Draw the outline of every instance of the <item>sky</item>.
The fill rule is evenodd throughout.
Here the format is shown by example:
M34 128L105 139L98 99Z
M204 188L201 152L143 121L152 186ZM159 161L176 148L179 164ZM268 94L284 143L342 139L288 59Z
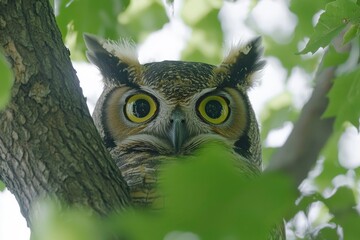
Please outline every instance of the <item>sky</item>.
M295 68L290 77L286 82L287 73L276 58L268 57L267 64L261 75L258 86L251 90L249 95L255 111L259 115L265 103L275 96L286 90L290 91L294 96L295 105L299 108L307 101L311 93L311 87L306 79L311 77L300 69ZM146 42L139 47L139 59L141 63L152 61L171 60L179 59L181 50L186 46L186 41L190 35L190 31L179 19L175 12L175 18L161 30L151 35ZM296 25L296 17L288 9L282 0L276 1L260 1L253 11L251 15L249 24L255 23L265 33L277 31L278 40L285 39L291 35ZM13 195L7 191L0 192L0 240L28 240L30 233L25 221L20 212L19 207ZM220 14L226 31L225 42L230 44L251 39L255 34L244 22L247 7L251 0L245 0L234 3L226 2ZM92 112L97 99L101 93L102 86L101 77L97 69L87 63L73 63L77 71L81 86L86 97L90 111ZM344 166L352 168L360 165L360 148L354 146L360 146L360 137L355 128L348 128L341 139L340 156L340 163ZM266 144L273 147L281 146L292 129L292 123L285 123L283 128L274 131L269 134Z

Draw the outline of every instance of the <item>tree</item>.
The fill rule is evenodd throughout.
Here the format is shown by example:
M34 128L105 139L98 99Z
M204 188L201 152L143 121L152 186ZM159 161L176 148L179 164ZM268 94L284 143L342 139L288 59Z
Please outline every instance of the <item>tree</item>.
M1 176L6 185L16 196L20 204L23 214L30 223L29 211L31 205L37 197L53 196L72 205L78 204L90 207L100 214L107 214L123 207L128 203L128 195L126 185L122 179L117 168L110 158L106 150L103 146L94 127L69 58L69 53L62 42L60 33L56 27L53 11L47 1L2 1L1 12L3 26L1 36L1 43L12 66L15 78L12 88L12 100L1 113Z
M11 100L0 114L0 178L17 197L23 213L31 226L30 207L38 197L53 197L73 206L85 206L102 215L107 215L124 207L129 203L126 185L102 144L94 127L69 59L69 53L62 42L60 33L57 29L53 12L47 1L2 1L0 3L0 42L15 77L11 92ZM294 185L285 185L276 177L264 178L262 184L264 188L271 187L264 182L281 185L290 194L282 196L281 200L287 200L292 205L271 214L272 218L279 218L279 213L287 212L287 219L297 212L305 209L315 200L322 201L335 217L332 221L343 227L345 236L356 236L358 230L350 222L359 222L359 218L351 208L356 204L353 193L358 194L358 189L342 188L329 198L314 194L304 198L300 207L293 206L294 195L292 191L300 184L319 157L320 152L325 156L324 171L317 179L327 180L327 186L333 177L343 172L344 168L328 169L337 160L333 152L343 129L343 123L348 120L358 129L360 112L356 106L360 101L359 70L358 61L345 72L339 74L338 69L348 58L351 45L357 44L360 31L360 1L343 0L329 1L292 0L290 10L297 15L299 21L291 40L286 44L280 44L274 41L272 36L265 34L266 54L277 56L289 71L298 65L310 73L317 68L316 85L311 97L300 113L290 109L290 100L277 111L268 106L267 110L272 112L271 117L263 118L263 129L264 139L271 129L278 127L284 119L297 118L292 132L284 146L272 154L274 149L265 149L264 160L271 159L268 165L268 171L283 171L293 179ZM108 37L117 38L118 34L123 36L142 36L162 26L166 20L166 14L156 0L136 5L135 1L114 1L106 3L73 1L67 8L67 1L56 2L60 12L57 21L66 40L75 39L76 51L70 51L77 56L83 51L80 33L86 31L102 33ZM188 48L183 53L183 59L200 60L216 63L221 55L219 50L222 40L221 27L217 17L223 3L219 1L198 1L204 5L196 6L190 1L185 1L182 13L183 21L193 29ZM329 46L318 68L318 56L304 60L301 55L289 54L299 51L296 46L305 36L311 36L307 46L300 53L315 52L321 47ZM90 10L103 17L104 24L86 14L75 17L86 4ZM337 235L334 227L321 228L320 234L315 230L308 234L319 237ZM325 9L313 33L311 17L321 9ZM149 223L138 215L136 228L140 229ZM119 19L122 27L105 24L115 21L121 11ZM335 38L350 44L341 50L343 43L331 43ZM247 207L257 195L242 205ZM143 28L142 34L138 34L133 30ZM194 14L193 9L203 9L200 13ZM321 118L326 108L327 119ZM156 21L149 25L149 16ZM184 192L173 193L180 198ZM273 185L272 192L280 194ZM199 227L195 233L204 234ZM189 212L200 207L191 206ZM127 221L131 223L133 218L127 216ZM101 14L101 8L109 14ZM195 165L186 171L194 171ZM167 221L156 219L155 223ZM325 185L319 187L320 194ZM267 199L276 202L280 199ZM346 62L347 67L353 63ZM327 95L331 98L328 104ZM142 227L139 220L144 222ZM333 173L325 174L329 170Z

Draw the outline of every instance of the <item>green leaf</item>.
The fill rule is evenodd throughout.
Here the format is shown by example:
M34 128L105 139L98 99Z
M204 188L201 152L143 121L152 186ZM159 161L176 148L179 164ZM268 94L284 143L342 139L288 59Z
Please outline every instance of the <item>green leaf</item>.
M332 221L338 224L343 228L344 234L344 239L357 239L360 233L360 228L359 230L360 222L360 217L359 213L355 210L356 202L355 195L352 189L348 187L340 187L333 196L322 200L326 205L334 216ZM326 239L332 239L331 237Z
M315 55L305 57L295 53L298 52L298 46L300 39L299 37L301 33L301 39L304 35L296 28L295 35L291 42L282 44L283 43L278 43L271 39L271 37L264 37L265 55L274 56L280 60L283 66L283 67L287 69L289 74L291 72L292 68L297 67L301 67L308 72L313 72L316 68L318 64L318 60L319 56Z
M355 209L348 209L348 211L346 212L342 212L341 215L335 215L335 217L334 222L339 224L343 229L344 235L344 239L355 240L359 239L360 233L360 216L356 211Z
M358 181L360 180L360 167L358 167L354 169L355 173L355 180ZM359 195L360 193L360 188L359 190Z
M5 59L3 55L0 53L0 110L2 110L6 106L10 99L11 94L11 90L13 79L13 75L8 63Z
M356 204L355 197L353 192L351 188L345 187L341 187L337 189L336 193L332 196L326 199L322 199L332 213L336 215L338 214L342 214L348 210L352 209Z
M0 182L0 193L2 191L6 188L5 184L1 181Z
M196 152L195 156L184 158L166 167L160 177L162 193L165 197L164 204L165 208L156 213L150 211L129 213L118 220L122 232L132 239L161 239L189 234L200 239L266 239L271 228L282 221L282 217L295 202L296 190L288 178L278 174L267 174L255 179L244 178L234 166L236 160L228 148L218 143L213 143L205 146Z
M91 1L85 0L61 0L57 12L58 12L56 20L66 44L70 48L73 58L77 59L83 57L85 50L85 45L82 38L82 33L87 32L109 38L116 39L118 38L118 25L117 20L118 14L126 8L130 1L128 0Z
M325 47L350 23L358 23L360 20L360 8L357 4L350 0L337 0L327 4L325 8L325 12L321 14L319 21L315 27L314 32L306 46L299 54L304 54L310 52L314 53L321 47Z
M349 55L349 53L338 53L332 45L330 45L328 50L323 59L323 67L330 67L339 65L343 63L348 59Z
M164 166L159 177L161 194L165 195L162 208L156 211L149 209L128 210L104 220L98 218L88 211L80 209L70 209L46 202L36 204L37 211L33 219L32 240L52 239L111 239L117 236L121 239L145 240L150 239L187 239L196 237L200 239L267 239L269 233L275 225L281 224L284 216L292 207L296 197L296 189L288 178L278 173L265 174L256 178L247 171L241 173L238 169L243 169L246 164L232 153L231 146L214 141L203 145L201 149L196 150L193 156L183 157L175 162L170 162Z
M31 239L34 240L63 239L72 240L100 240L111 239L105 232L106 228L102 225L104 221L100 221L97 219L95 214L88 210L76 208L72 208L56 205L57 201L52 201L48 200L46 201L41 201L36 203L36 215L32 216L32 228Z
M343 40L343 44L345 44L349 42L354 38L355 38L355 37L360 35L360 24L352 24L345 34L344 35Z
M168 20L163 4L161 0L138 0L134 1L124 0L94 1L79 0L72 1L61 1L57 18L57 22L64 38L67 46L71 51L73 59L84 59L85 45L82 37L82 33L86 32L94 34L102 37L108 39L118 40L120 38L130 38L136 42L143 41L146 36L155 31L160 29Z
M132 1L127 9L119 15L118 19L121 26L119 33L123 36L129 36L137 42L142 41L151 33L155 31L160 29L164 24L168 22L168 18L165 11L162 1L158 0L135 0L137 1Z
M298 199L296 205L292 207L285 217L286 219L290 219L298 213L302 211L305 213L307 212L313 203L317 202L322 200L323 198L319 193L315 192L315 193L309 195L305 195L301 196L302 197Z
M337 229L335 228L327 227L323 227L325 228L322 228L316 237L315 240L324 240L335 239L339 239L339 237L337 233Z
M359 126L360 110L359 106L360 100L360 67L358 67L350 72L344 74L338 77L334 80L334 84L328 95L330 99L329 105L327 109L324 114L324 117L336 117L335 126L336 129L341 129L342 124L346 121L348 121L354 125L358 130Z
M298 20L294 31L289 42L285 41L281 43L274 41L271 36L264 36L265 50L265 54L275 56L280 60L282 64L288 71L290 73L293 67L300 67L304 68L307 72L311 73L317 68L319 55L303 56L295 53L299 51L298 47L300 42L301 42L305 39L303 38L312 34L314 29L312 22L313 16L322 9L329 0L291 0L290 3L290 9L296 16Z
M326 3L330 2L332 0L315 0L317 1L311 0L292 0L290 3L290 10L296 15L298 19L298 23L296 27L296 32L300 32L295 35L300 35L302 38L311 34L312 34L314 29L312 21L315 14L325 7Z

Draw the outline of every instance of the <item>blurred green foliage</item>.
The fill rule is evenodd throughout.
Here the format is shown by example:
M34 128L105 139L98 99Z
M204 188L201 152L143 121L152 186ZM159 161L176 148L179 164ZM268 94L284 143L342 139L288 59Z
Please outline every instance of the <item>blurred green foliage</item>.
M164 167L159 178L163 180L160 185L160 192L166 197L163 202L164 207L156 211L148 209L129 209L124 212L114 214L107 218L99 217L84 209L71 209L62 207L54 202L40 202L32 233L32 240L59 239L108 239L112 237L141 240L157 239L266 239L271 228L282 221L283 217L301 211L306 211L315 202L323 202L322 211L328 215L332 214L331 222L343 226L345 239L357 239L360 219L354 208L356 204L356 192L347 187L341 187L330 197L325 198L319 193L303 196L297 205L293 204L297 196L296 190L288 177L277 173L265 174L255 179L244 178L234 167L234 157L225 146L215 142L206 145L192 156L184 157L180 161L172 162ZM311 239L338 239L337 233L334 227L325 226ZM304 239L309 239L311 235L307 235Z
M70 49L73 59L84 59L85 46L82 35L84 33L90 33L112 39L126 38L127 37L132 38L135 42L143 41L147 35L161 28L168 20L166 13L164 10L161 0L135 0L137 1L123 0L93 1L85 0L61 0L57 10L57 22L66 44Z
M185 0L181 13L182 18L185 24L186 24L191 28L192 32L191 37L187 45L187 48L183 51L182 58L189 61L198 61L203 62L206 58L206 62L212 64L218 64L221 60L222 55L220 50L223 42L223 35L221 26L218 15L222 5L222 0L201 0L195 1L189 0Z
M348 59L349 55L349 53L347 52L338 52L331 44L328 48L327 54L323 57L323 67L330 67L337 66L342 64Z
M0 192L4 190L5 189L5 185L1 180L0 182Z
M343 168L339 163L338 159L339 153L337 145L342 134L342 130L338 130L333 133L331 137L322 151L322 155L325 159L322 164L322 166L323 170L314 180L319 192L323 192L327 188L330 186L333 179L340 174L346 174L347 169Z
M284 123L288 121L292 122L296 120L298 115L298 111L293 107L293 101L292 103L291 93L287 92L283 92L272 99L266 104L265 108L262 112L260 117L261 125L261 133L262 139L265 139L272 130L277 129L283 127Z
M164 207L159 210L130 210L110 218L107 227L101 227L104 223L91 227L92 220L85 218L82 212L62 212L46 205L40 213L47 215L38 218L34 240L53 239L59 236L67 237L70 230L77 239L103 239L105 235L122 236L128 239L192 239L188 236L196 236L196 239L266 239L271 228L282 222L282 218L292 207L297 195L292 183L287 177L279 174L265 174L258 178L254 179L245 178L234 166L236 159L229 149L218 143L209 143L190 157L184 157L179 161L166 165L162 171L159 178L163 180L160 185L160 191L164 196ZM104 230L110 231L104 234ZM78 235L81 231L83 235Z
M95 240L110 239L106 232L105 222L88 210L84 209L78 209L65 207L63 208L60 204L48 199L49 200L42 200L37 203L38 206L36 214L38 215L32 217L36 220L33 225L31 233L31 240L50 240L48 239L57 240Z
M10 92L12 84L13 79L13 75L10 69L9 70L9 66L4 57L0 51L0 111L5 107L8 102L10 98Z
M330 91L329 95L330 99L330 102L327 110L324 114L324 116L336 116L335 128L340 129L344 122L348 121L354 125L358 130L359 124L360 109L359 105L360 101L360 66L349 72L343 74L337 77L334 81L334 85Z
M290 72L292 68L296 67L300 67L309 72L313 72L316 68L319 60L319 56L309 56L305 57L295 53L299 52L299 44L303 42L305 38L310 36L313 32L313 25L312 20L315 14L316 14L323 9L325 5L330 0L320 0L316 1L310 0L291 0L290 3L289 9L292 13L296 15L297 19L297 23L294 32L289 40L282 43L277 42L273 40L274 36L270 35L264 35L266 45L265 49L265 53L276 57L280 60L284 68Z
M205 146L191 157L185 158L165 168L161 177L163 181L160 185L161 192L166 196L164 204L165 208L158 213L144 212L129 213L126 217L127 221L120 221L123 227L121 231L127 233L133 239L163 239L171 234L192 233L200 239L265 239L271 228L282 221L282 217L292 206L296 196L296 192L288 178L277 174L266 174L257 179L246 179L233 167L236 160L230 150L218 144L212 144ZM276 190L271 186L277 186Z
M243 179L230 167L231 157L221 146L208 147L197 159L185 159L179 163L169 165L163 174L162 191L168 195L164 209L157 212L135 210L113 216L107 220L87 217L91 214L85 211L66 211L53 205L41 204L44 209L36 224L32 239L109 239L109 236L125 234L133 239L235 239L263 239L271 226L277 223L285 216L289 223L295 214L303 211L307 217L312 206L318 202L322 203L317 223L309 224L305 237L295 234L297 239L338 239L337 226L343 230L345 239L358 239L359 234L360 218L354 207L358 202L359 190L357 186L346 184L337 190L333 182L336 177L354 174L353 180L359 182L360 169L347 169L340 165L338 148L339 140L349 122L358 129L360 113L360 69L358 63L349 64L350 54L338 52L332 45L332 41L341 31L345 31L343 43L352 42L359 45L360 27L360 0L292 0L287 2L289 9L298 19L293 34L282 42L276 41L274 35L256 32L264 37L265 56L273 56L277 58L290 76L294 68L300 68L311 74L315 71L323 54L319 49L327 47L327 53L323 61L323 67L346 65L348 70L338 73L329 96L330 103L324 117L336 116L335 131L322 152L321 170L312 180L315 190L302 198L298 205L293 204L296 196L287 177L275 174L262 176L255 180ZM64 0L56 2L57 21L65 42L71 51L73 59L84 59L84 45L81 34L88 32L107 38L114 39L128 37L139 43L143 42L149 34L160 29L173 17L169 8L173 7L173 0L167 1L166 12L161 0L111 0L107 1L85 0ZM219 0L202 0L196 1L184 0L182 4L181 17L183 21L192 31L187 46L182 53L183 60L200 61L216 64L220 62L225 33L219 20L219 13L224 3ZM261 115L262 129L262 139L266 139L273 129L279 129L287 122L296 122L299 111L295 106L290 92L284 92L270 100L265 106ZM0 57L0 109L4 107L9 98L12 75L5 64L4 59ZM263 154L266 162L277 148L265 146ZM332 195L323 198L323 193L330 189L334 190ZM323 225L322 215L328 216L325 222L339 225ZM255 7L258 1L252 1L249 12ZM321 15L314 27L314 18ZM0 190L5 187L0 183Z
M305 53L310 52L314 53L321 47L325 47L330 44L331 41L346 27L350 25L353 26L360 24L360 6L355 2L351 0L336 0L336 1L328 3L325 8L325 12L321 14L320 18L314 29L315 31L311 36L309 41L304 49L299 53ZM346 42L355 37L356 31L349 29L350 33L346 35Z

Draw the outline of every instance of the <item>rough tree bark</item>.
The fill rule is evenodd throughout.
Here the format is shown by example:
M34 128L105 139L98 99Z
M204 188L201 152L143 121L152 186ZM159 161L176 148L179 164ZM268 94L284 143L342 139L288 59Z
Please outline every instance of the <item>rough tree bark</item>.
M0 112L0 175L9 190L14 194L29 225L31 225L31 220L29 216L30 206L40 197L53 197L73 206L77 205L86 206L100 214L106 214L117 210L128 204L129 198L127 187L119 171L103 145L94 126L83 96L78 80L70 62L68 50L64 46L61 36L56 24L54 14L48 0L0 0L0 45L14 72L15 78L12 90L11 101L6 108Z

